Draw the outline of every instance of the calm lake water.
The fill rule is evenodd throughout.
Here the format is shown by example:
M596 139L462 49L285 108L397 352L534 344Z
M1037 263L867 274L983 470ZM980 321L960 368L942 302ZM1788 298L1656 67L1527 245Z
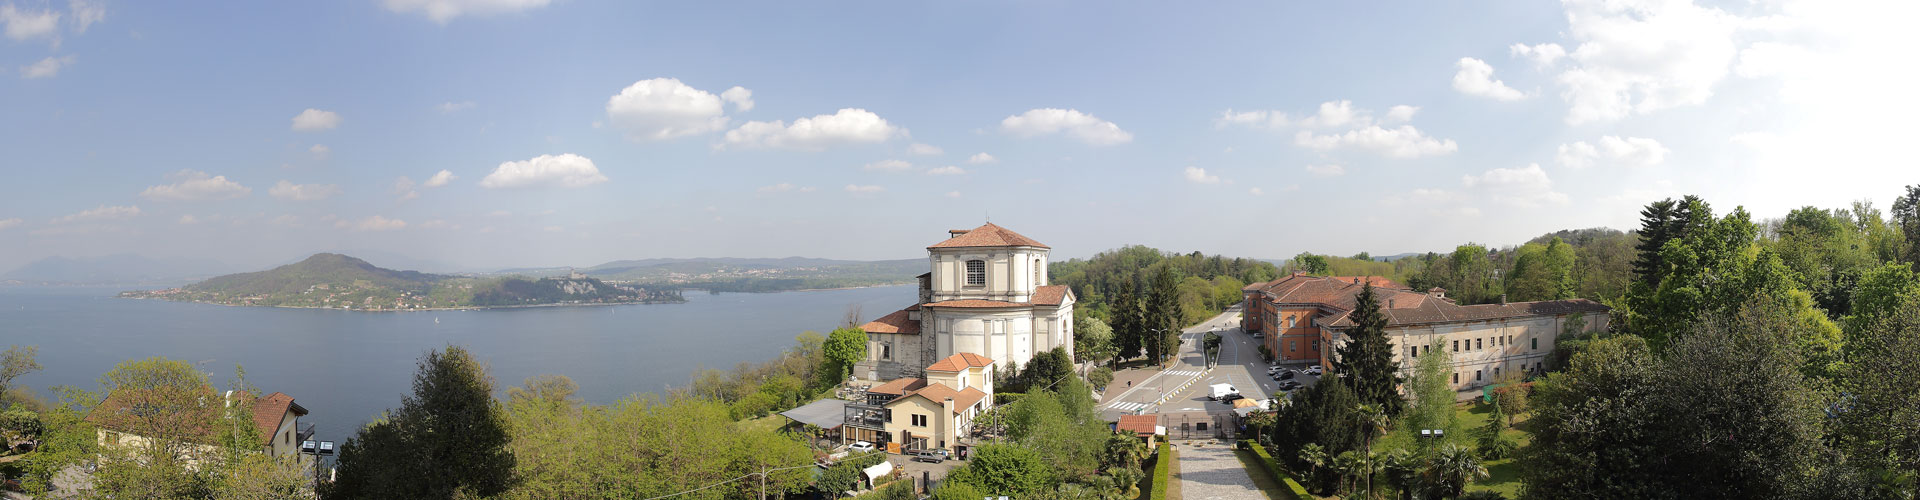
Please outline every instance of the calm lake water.
M792 346L794 337L807 329L824 333L841 323L849 306L860 306L868 319L911 304L917 296L912 285L853 289L756 294L688 292L685 304L668 304L391 313L237 307L113 298L118 289L0 287L0 350L6 345L37 345L43 370L15 380L41 391L58 384L98 389L98 378L121 361L158 355L195 362L224 389L236 363L245 367L248 381L264 391L286 392L312 412L302 421L316 424L317 439L340 441L384 409L396 406L409 390L416 360L428 350L452 344L464 346L489 365L500 393L535 374L568 375L580 385L580 397L592 403L607 403L635 393L658 392L669 385L684 387L699 368L728 369L743 361L761 362Z

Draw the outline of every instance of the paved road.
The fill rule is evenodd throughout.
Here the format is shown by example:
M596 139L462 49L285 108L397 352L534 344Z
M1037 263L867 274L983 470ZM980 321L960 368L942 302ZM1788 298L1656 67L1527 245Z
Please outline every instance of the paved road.
M1238 460L1231 446L1219 441L1208 440L1185 442L1179 448L1179 475L1182 499L1198 500L1235 499L1256 500L1265 500L1265 495L1255 484L1249 475L1249 469Z
M1115 421L1121 415L1141 413L1155 413L1159 411L1157 402L1164 394L1178 390L1179 386L1204 373L1206 369L1200 353L1200 344L1204 334L1217 328L1223 329L1232 327L1237 324L1238 310L1237 306L1200 324L1183 330L1182 336L1183 340L1177 361L1146 379L1136 383L1130 388L1109 388L1109 395L1103 399L1101 409L1104 418Z

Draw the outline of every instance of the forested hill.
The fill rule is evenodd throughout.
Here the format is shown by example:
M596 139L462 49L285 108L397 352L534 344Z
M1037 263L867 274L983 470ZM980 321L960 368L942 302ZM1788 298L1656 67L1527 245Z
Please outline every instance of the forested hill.
M1147 297L1153 279L1164 269L1172 271L1176 284L1180 319L1190 323L1212 315L1242 299L1240 289L1247 283L1267 281L1279 276L1279 269L1271 263L1255 259L1204 255L1197 251L1186 254L1167 252L1141 245L1133 245L1099 253L1090 259L1076 259L1053 263L1050 268L1051 283L1070 286L1082 305L1094 311L1095 317L1104 317L1112 297L1124 290L1138 297Z
M299 262L264 271L233 274L217 277L184 287L185 290L228 295L266 295L304 292L318 285L376 287L425 294L434 283L451 277L410 271L399 271L381 268L360 259L340 254L320 253Z
M662 258L614 261L586 268L507 269L501 273L540 276L563 275L574 272L597 278L654 287L673 288L691 288L730 292L768 292L904 284L913 282L915 276L929 271L925 258L875 261L857 261L799 257L779 258Z
M226 275L176 289L126 292L120 296L250 306L306 307L363 310L412 310L446 308L520 306L568 304L681 302L678 292L607 283L592 277L531 278L516 276L476 278L384 269L357 258L324 252L292 264L264 271Z

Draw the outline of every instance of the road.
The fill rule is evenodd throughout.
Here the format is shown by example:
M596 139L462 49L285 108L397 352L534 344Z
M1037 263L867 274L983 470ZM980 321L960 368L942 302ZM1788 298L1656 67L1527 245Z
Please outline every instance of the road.
M1182 331L1183 340L1178 361L1151 377L1119 393L1104 398L1100 409L1107 420L1117 420L1120 415L1149 413L1230 410L1230 405L1209 400L1210 384L1230 383L1244 395L1258 399L1270 397L1277 391L1279 383L1268 375L1266 364L1262 362L1258 353L1259 341L1250 337L1239 328L1240 306L1235 306L1216 316ZM1201 344L1206 333L1216 331L1223 337L1218 364L1211 372L1207 372L1201 353ZM1294 379L1308 386L1317 381L1317 377L1298 372ZM1168 393L1173 395L1163 403L1157 403Z

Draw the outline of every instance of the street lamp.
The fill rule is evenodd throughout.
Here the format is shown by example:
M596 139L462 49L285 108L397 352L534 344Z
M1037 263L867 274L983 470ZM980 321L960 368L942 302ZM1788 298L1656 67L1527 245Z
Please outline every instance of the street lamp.
M299 451L300 454L308 455L312 457L314 466L314 486L316 490L320 479L320 456L333 456L335 453L335 443L332 441L326 441L304 440L301 444Z

